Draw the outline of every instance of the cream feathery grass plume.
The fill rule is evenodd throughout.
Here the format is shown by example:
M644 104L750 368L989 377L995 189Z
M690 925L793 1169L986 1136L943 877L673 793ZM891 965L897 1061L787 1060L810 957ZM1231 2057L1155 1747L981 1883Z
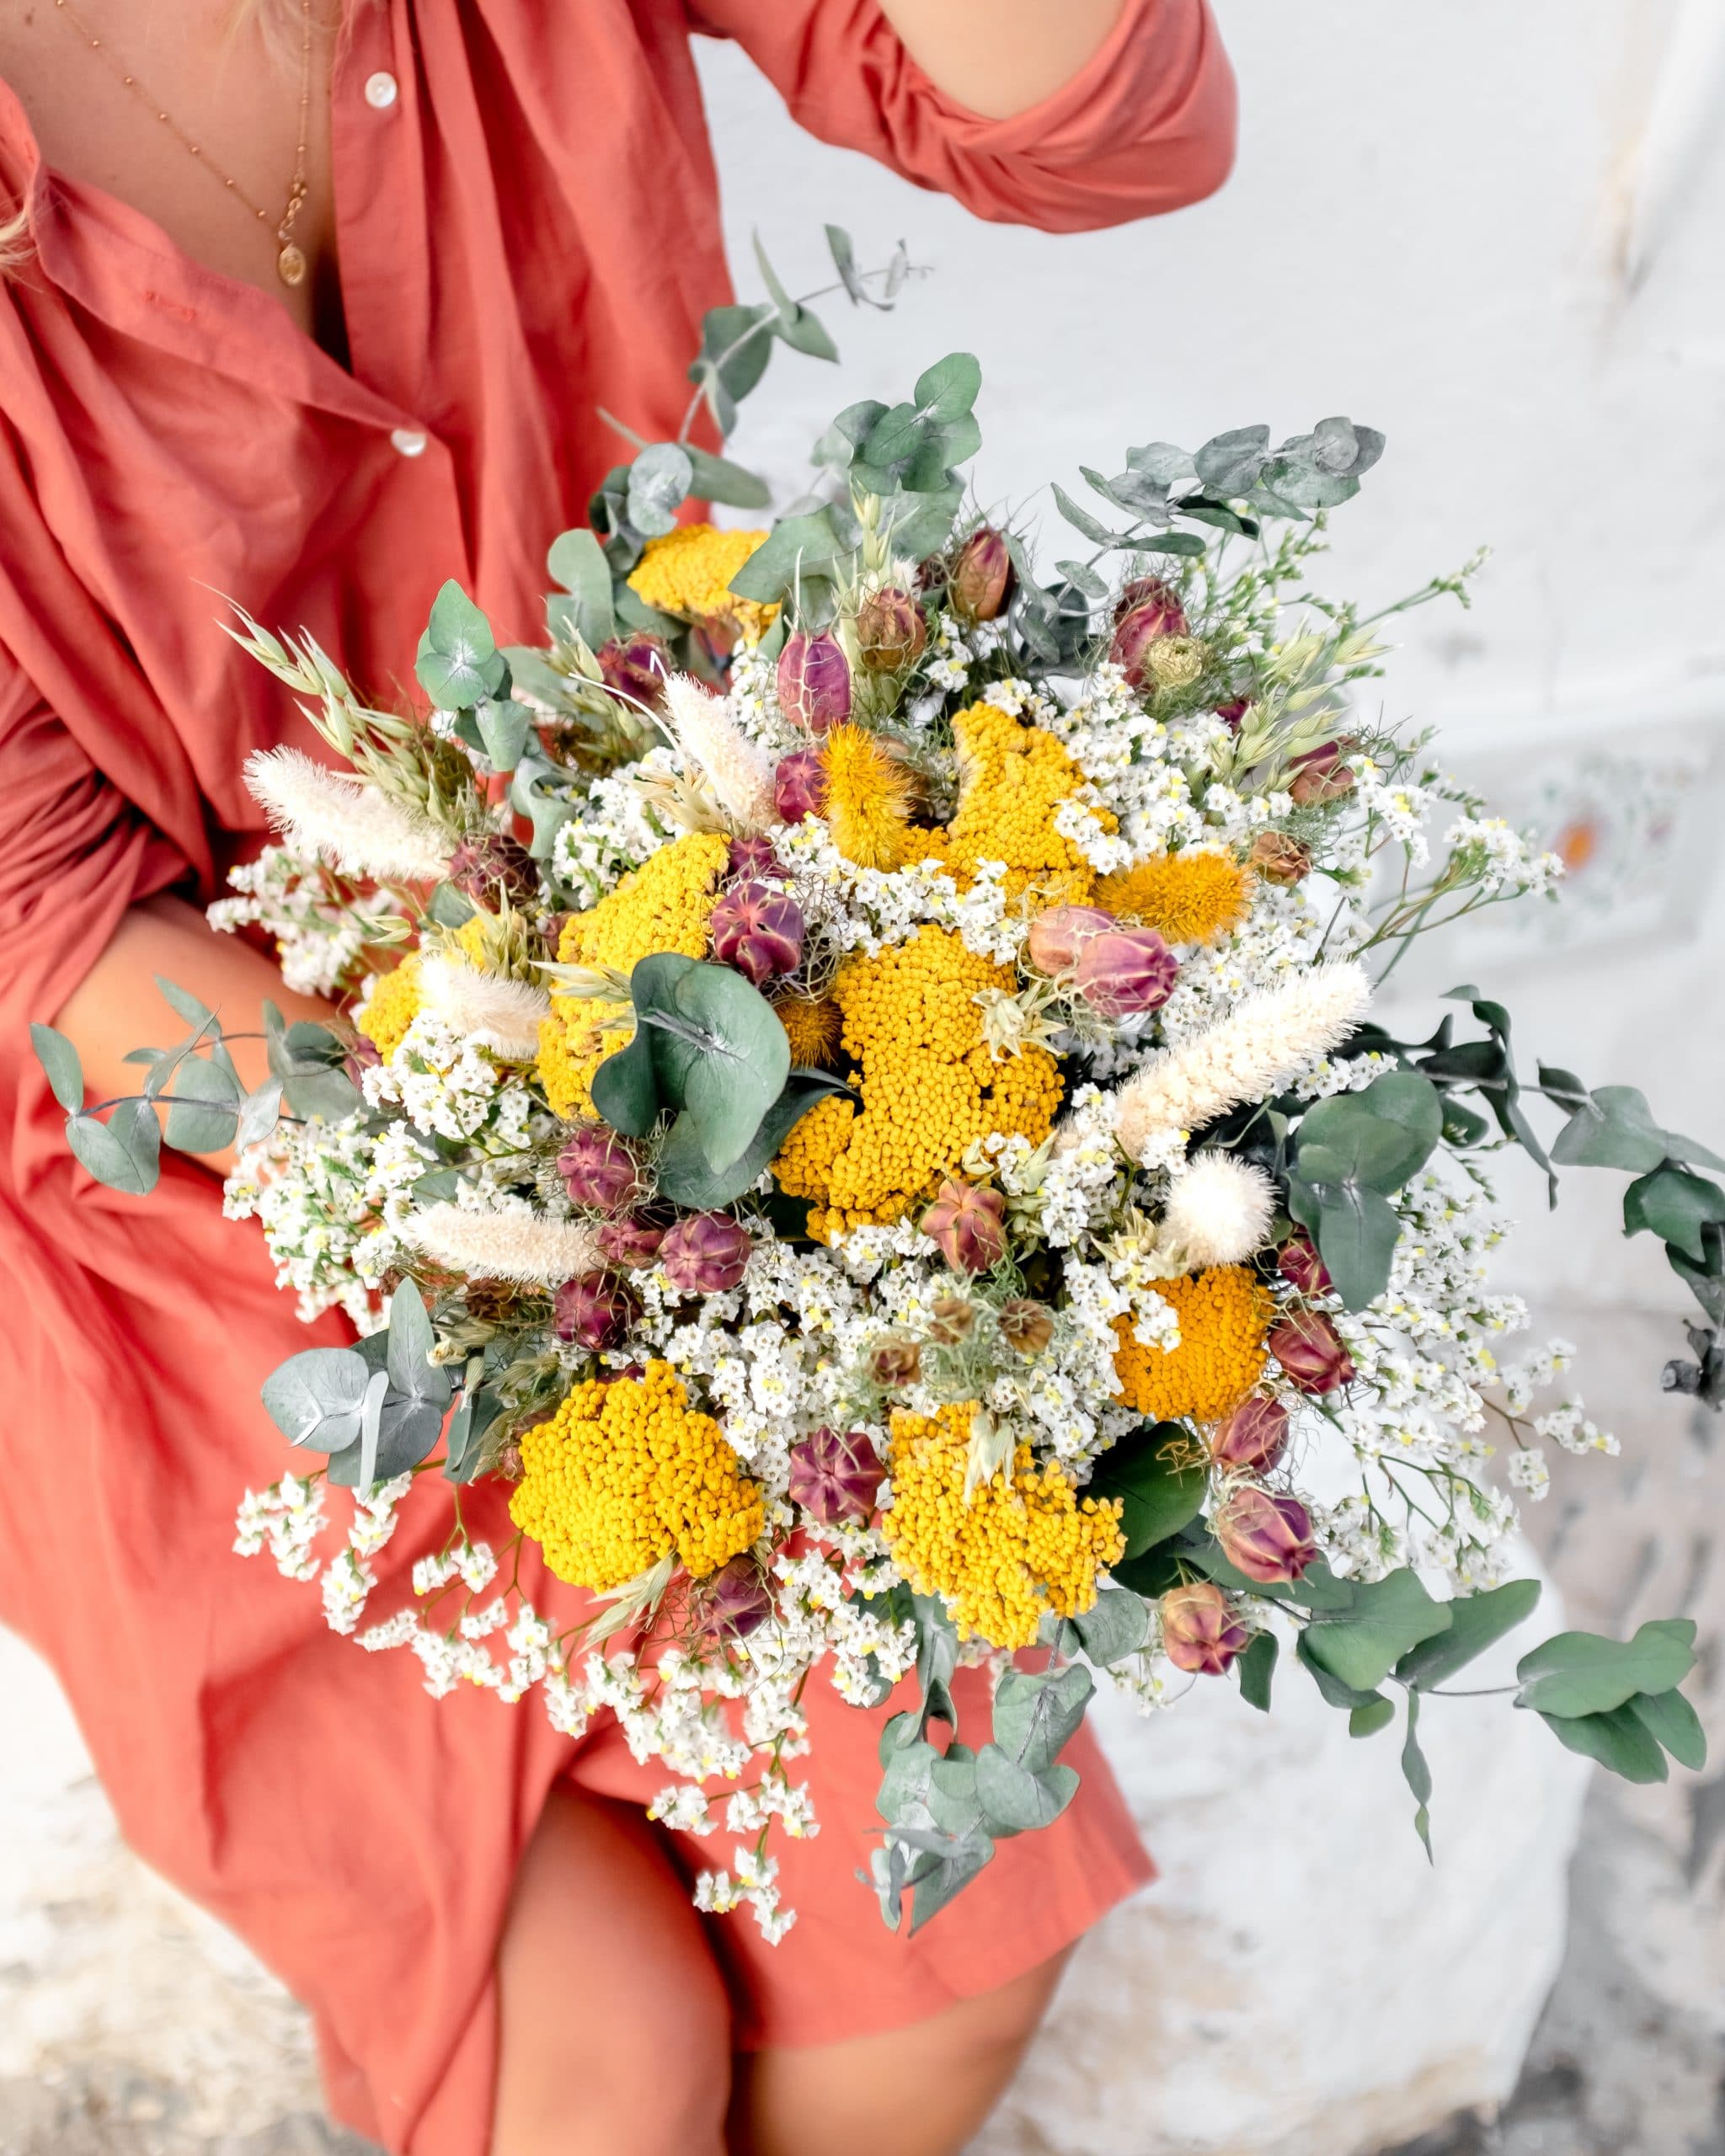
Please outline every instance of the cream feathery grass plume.
M762 831L775 820L772 760L740 731L720 700L687 674L673 674L666 681L665 692L670 726L680 750L703 776L734 827L745 833Z
M251 753L243 769L247 789L265 810L274 828L302 851L315 852L343 874L415 883L440 880L447 870L451 849L445 837L377 789L327 768L296 749L284 747Z
M1189 1271L1241 1263L1263 1247L1269 1234L1275 1210L1275 1193L1269 1177L1260 1167L1221 1151L1208 1150L1197 1155L1186 1171L1173 1179L1158 1235L1158 1244L1180 1252Z
M595 1230L587 1223L554 1220L541 1214L507 1211L476 1212L445 1202L409 1215L400 1230L403 1239L435 1264L457 1274L550 1288L600 1268L603 1262Z
M1370 1004L1371 987L1362 966L1348 963L1321 965L1296 974L1281 985L1247 997L1210 1029L1148 1061L1118 1095L1116 1134L1127 1156L1138 1161L1157 1131L1196 1129L1234 1107L1275 1096L1345 1040L1363 1018Z
M453 954L438 953L422 958L419 979L422 1008L451 1029L507 1061L529 1062L538 1054L540 1023L553 1014L549 995L530 984L473 967Z

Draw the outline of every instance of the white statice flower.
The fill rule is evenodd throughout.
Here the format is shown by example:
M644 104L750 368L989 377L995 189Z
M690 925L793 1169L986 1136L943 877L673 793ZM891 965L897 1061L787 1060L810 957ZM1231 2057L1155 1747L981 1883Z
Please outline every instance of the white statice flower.
M324 1526L324 1480L287 1475L263 1492L245 1492L237 1518L234 1550L241 1556L261 1555L266 1547L283 1577L306 1582L317 1578L321 1566L312 1548Z
M1418 867L1429 858L1429 841L1424 827L1436 798L1430 791L1385 770L1370 755L1358 753L1344 760L1355 778L1355 799L1360 809L1374 818L1405 851L1409 861Z
M1502 819L1465 815L1456 819L1444 834L1444 842L1487 894L1545 895L1554 889L1565 872L1559 856L1542 850Z
M374 1573L350 1546L329 1561L323 1572L322 1590L327 1622L331 1629L339 1634L350 1635L355 1631L369 1597L376 1584Z
M1616 1437L1599 1428L1584 1413L1580 1401L1573 1401L1535 1418L1533 1426L1538 1435L1558 1444L1562 1449L1579 1456L1595 1453L1615 1458L1621 1449Z
M362 1251L377 1243L372 1223L375 1145L361 1117L332 1124L281 1123L264 1143L244 1150L224 1187L223 1214L231 1219L258 1219L276 1270L276 1283L296 1293L299 1318L307 1323L329 1309L339 1309L362 1331L375 1329L380 1277ZM420 1158L412 1172L421 1175L430 1163Z
M679 831L656 814L649 793L633 780L642 776L669 787L678 775L675 757L668 747L655 747L623 773L607 773L590 781L578 815L560 826L553 840L550 867L558 884L570 894L577 910L589 909L613 889L625 873L639 866L676 837Z
M430 1010L419 1011L387 1059L366 1067L361 1074L361 1093L373 1108L400 1107L408 1122L427 1136L461 1142L486 1139L485 1150L524 1145L537 1107L532 1095L472 1037L447 1024Z
M1511 1452L1506 1462L1506 1473L1510 1484L1534 1501L1542 1500L1549 1494L1550 1474L1545 1454L1538 1446L1527 1446Z
M435 882L446 873L453 847L448 838L371 784L327 768L298 750L281 747L250 753L243 773L247 789L265 810L272 825L301 853L319 856L344 874L408 883Z
M703 1836L716 1831L718 1822L713 1817L706 1793L697 1787L686 1784L673 1784L659 1791L647 1808L647 1816L672 1831Z
M396 910L396 900L386 893L355 892L337 902L331 898L328 874L316 854L280 844L264 846L255 859L234 865L226 878L235 896L213 901L206 910L212 929L230 934L243 927L258 927L274 942L286 986L300 994L333 996L350 982L368 946L382 940L382 925Z

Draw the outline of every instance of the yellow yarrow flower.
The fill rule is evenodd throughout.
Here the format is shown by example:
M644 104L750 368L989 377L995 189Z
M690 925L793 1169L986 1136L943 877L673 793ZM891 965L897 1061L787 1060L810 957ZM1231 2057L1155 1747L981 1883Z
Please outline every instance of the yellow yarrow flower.
M1116 1320L1118 1396L1138 1412L1156 1419L1189 1418L1204 1423L1216 1422L1231 1412L1255 1388L1267 1362L1265 1339L1273 1310L1270 1299L1252 1272L1244 1266L1225 1266L1156 1283L1156 1293L1175 1308L1180 1326L1181 1344L1169 1351L1136 1341L1130 1317Z
M822 1239L846 1226L896 1219L932 1189L972 1144L996 1133L1040 1143L1050 1129L1063 1090L1055 1059L1037 1047L996 1063L987 1049L979 991L1016 988L1013 973L969 952L956 932L925 923L905 944L871 957L853 957L841 969L832 991L843 1018L842 1048L856 1070L862 1108L842 1098L821 1101L797 1123L773 1167L785 1192L816 1201L809 1232Z
M705 625L734 623L740 633L757 640L775 617L777 608L738 598L729 590L730 580L768 535L763 531L724 531L705 522L680 525L669 533L647 540L640 561L627 580L643 601L660 611Z
M821 754L826 780L826 818L841 855L860 867L889 872L901 866L912 850L909 817L916 788L911 776L872 733L854 723L832 728L825 739Z
M558 958L564 963L628 974L640 958L670 951L698 960L708 953L713 892L727 866L730 842L725 833L687 833L651 857L592 909L570 916L559 939ZM569 1120L590 1108L590 1079L600 1061L627 1043L631 1036L628 1004L608 999L553 995L553 1016L541 1023L537 1075L553 1112Z
M1080 1497L1071 1479L1054 1462L1039 1465L1028 1445L1017 1446L1011 1466L964 1497L972 1403L944 1406L931 1417L895 1409L891 1416L889 1465L894 1498L880 1524L896 1564L918 1593L944 1594L952 1602L961 1636L975 1635L997 1648L1018 1649L1033 1644L1044 1614L1078 1616L1095 1605L1098 1572L1119 1562L1125 1551L1119 1501Z
M932 834L922 853L944 862L962 886L969 883L983 860L1006 862L1005 889L1012 898L1030 893L1045 905L1090 902L1095 878L1077 846L1055 829L1054 816L1086 783L1083 773L1055 736L983 702L959 714L953 723L961 782L958 809L944 834ZM1110 812L1098 807L1092 811L1101 830L1113 834L1118 823Z
M510 1517L525 1534L542 1545L549 1570L561 1581L601 1593L614 1591L673 1553L693 1578L704 1578L752 1545L764 1530L761 1492L741 1473L737 1455L714 1417L689 1409L686 1389L668 1364L654 1360L641 1377L575 1385L550 1420L528 1431L520 1442L524 1473L510 1499Z
M355 1030L373 1044L386 1061L393 1054L419 1012L421 1002L419 961L417 953L409 953L388 974L373 977L366 1002L354 1019Z
M830 998L814 1000L790 995L773 1006L785 1032L793 1065L825 1069L836 1060L842 1027L842 1015L837 1004Z
M1245 915L1248 904L1247 876L1231 857L1213 853L1165 854L1098 880L1094 902L1108 911L1157 930L1170 943L1208 944L1236 926Z

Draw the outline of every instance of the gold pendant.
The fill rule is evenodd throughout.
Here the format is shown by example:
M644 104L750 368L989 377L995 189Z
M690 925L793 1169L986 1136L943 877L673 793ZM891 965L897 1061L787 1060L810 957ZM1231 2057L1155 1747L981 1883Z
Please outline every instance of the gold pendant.
M307 273L308 265L306 255L297 245L289 242L281 248L277 258L278 274L284 284L295 288L303 281Z

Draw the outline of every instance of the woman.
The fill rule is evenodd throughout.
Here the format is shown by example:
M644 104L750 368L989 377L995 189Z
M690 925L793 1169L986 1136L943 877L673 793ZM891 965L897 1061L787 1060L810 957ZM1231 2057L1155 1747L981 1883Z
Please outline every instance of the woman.
M737 37L814 133L868 152L988 216L1071 230L1167 210L1219 184L1231 147L1231 87L1200 0L355 0L336 33L317 0L36 0L0 22L0 218L10 216L0 320L0 975L5 985L3 1257L11 1288L0 1614L39 1643L67 1686L128 1836L149 1860L241 1930L316 2012L332 2109L361 2132L413 2156L702 2156L956 2149L1004 2084L1072 1940L1147 1869L1098 1760L1058 1828L1021 1844L916 1941L887 1935L852 1873L868 1856L878 1718L819 1705L813 1775L824 1835L786 1860L798 1926L778 1949L690 1909L685 1881L702 1853L643 1820L656 1783L604 1728L571 1740L531 1708L425 1698L408 1657L365 1657L323 1628L305 1593L227 1552L236 1494L282 1471L283 1448L255 1403L260 1377L306 1340L259 1248L223 1225L213 1176L176 1161L147 1208L116 1198L75 1170L22 1033L51 1016L80 1046L94 1097L132 1089L122 1051L172 1027L151 976L182 983L243 1027L264 995L304 1011L259 953L208 931L199 905L259 830L239 771L249 749L306 735L286 699L216 632L217 593L235 594L266 622L308 626L376 699L393 696L437 584L457 574L510 638L531 634L547 538L576 519L612 449L590 415L604 403L650 435L672 430L702 312L725 292L713 171L687 43L691 29Z

